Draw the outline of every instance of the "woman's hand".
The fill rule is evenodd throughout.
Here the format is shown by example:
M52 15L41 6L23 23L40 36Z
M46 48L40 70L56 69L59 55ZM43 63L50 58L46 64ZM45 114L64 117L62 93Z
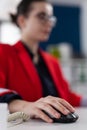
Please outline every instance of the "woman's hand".
M70 112L74 112L75 110L68 102L63 99L55 97L49 96L48 96L44 98L41 98L38 100L34 102L29 102L21 100L16 100L12 101L9 105L9 110L12 112L21 111L29 115L31 118L36 117L34 118L39 118L45 121L50 123L51 121L52 123L52 119L49 118L42 110L43 110L52 115L53 117L58 118L61 116L60 113L57 112L54 108L55 108L61 112L62 113L66 115Z

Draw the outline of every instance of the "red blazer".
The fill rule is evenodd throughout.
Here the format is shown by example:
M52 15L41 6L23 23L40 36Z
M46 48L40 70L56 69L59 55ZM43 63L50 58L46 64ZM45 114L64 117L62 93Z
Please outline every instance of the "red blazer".
M2 95L9 92L13 91L13 90L17 92L24 100L31 101L35 101L40 98L42 97L42 85L36 69L32 62L32 61L21 42L20 40L19 42L14 45L13 46L0 44L0 88L6 88L4 89L0 89L5 91L0 91L0 95ZM49 70L50 74L52 77L59 95L60 97L65 99L66 100L74 106L79 106L80 104L81 96L79 96L72 92L71 91L68 86L68 85L63 76L61 72L60 67L58 61L47 53L40 50L40 52L45 61L46 64Z

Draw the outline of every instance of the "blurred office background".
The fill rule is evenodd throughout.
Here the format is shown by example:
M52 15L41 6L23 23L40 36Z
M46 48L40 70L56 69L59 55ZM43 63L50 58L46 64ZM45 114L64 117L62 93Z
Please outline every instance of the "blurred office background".
M54 9L54 14L57 18L57 23L53 30L49 40L45 43L43 44L42 42L41 46L42 48L58 58L59 58L62 69L63 72L66 79L67 79L73 90L79 92L77 93L85 94L86 96L87 92L87 0L48 0L53 3ZM9 15L9 13L15 13L16 11L16 7L20 0L0 0L0 42L4 44L6 43L13 44L18 40L20 39L20 30L13 24L11 22Z

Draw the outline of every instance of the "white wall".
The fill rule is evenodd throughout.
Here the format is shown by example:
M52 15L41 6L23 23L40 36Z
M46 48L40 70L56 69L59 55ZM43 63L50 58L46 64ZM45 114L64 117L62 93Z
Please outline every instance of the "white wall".
M47 0L53 3L59 4L62 5L68 5L71 6L69 5L74 6L79 6L84 2L87 0Z
M0 0L0 20L9 20L10 18L9 17L9 13L11 13L14 12L12 13L16 12L16 8L17 4L21 1L19 0Z
M5 44L6 43L13 44L19 40L20 38L20 30L16 27L17 26L9 22L4 22L2 25L0 31L1 29L1 33L0 42Z
M80 22L81 32L81 43L83 44L81 44L83 52L83 53L87 58L87 1L85 2L83 2L81 8L81 19L80 20L81 24Z

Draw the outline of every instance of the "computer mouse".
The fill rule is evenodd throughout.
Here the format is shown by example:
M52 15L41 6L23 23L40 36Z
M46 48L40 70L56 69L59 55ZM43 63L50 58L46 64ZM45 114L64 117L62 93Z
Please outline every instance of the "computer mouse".
M44 111L45 113L46 114L52 119L54 123L72 123L76 121L79 117L76 113L70 113L66 115L65 115L59 111L57 110L61 115L61 117L60 118L56 118Z

